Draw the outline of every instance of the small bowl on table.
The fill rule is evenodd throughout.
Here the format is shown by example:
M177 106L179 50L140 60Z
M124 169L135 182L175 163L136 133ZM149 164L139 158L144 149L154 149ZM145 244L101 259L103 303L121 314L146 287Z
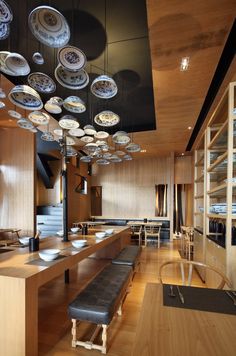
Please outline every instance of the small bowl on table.
M70 229L72 233L76 233L80 230L79 227L73 227Z
M108 229L106 230L105 231L106 235L110 235L113 234L114 230L115 229Z
M87 242L87 240L83 239L79 239L77 240L71 241L71 242L73 246L73 247L77 248L81 248L85 246Z
M62 230L58 231L57 230L57 235L61 237L65 236L64 235L64 231Z
M39 253L39 257L45 261L52 261L56 259L59 255L60 254L60 250L58 249L44 249L46 250L41 250Z
M96 232L95 234L96 238L100 238L100 239L105 237L106 236L106 232Z
M29 245L29 239L32 237L21 237L20 239L19 237L19 241L22 245L26 246Z

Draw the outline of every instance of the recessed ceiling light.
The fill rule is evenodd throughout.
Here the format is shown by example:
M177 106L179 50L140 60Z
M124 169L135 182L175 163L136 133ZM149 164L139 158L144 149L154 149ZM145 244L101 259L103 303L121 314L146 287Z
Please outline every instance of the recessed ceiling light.
M190 126L189 125L188 130L191 130L193 128Z
M144 149L140 150L141 153L145 153L146 151L146 149Z
M186 71L188 69L189 65L189 57L184 57L181 59L180 70L181 71Z
M181 153L181 156L184 156L184 153Z

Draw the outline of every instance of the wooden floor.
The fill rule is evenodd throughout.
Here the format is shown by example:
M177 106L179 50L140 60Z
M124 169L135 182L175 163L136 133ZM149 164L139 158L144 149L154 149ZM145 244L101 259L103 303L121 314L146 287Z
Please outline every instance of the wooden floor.
M78 293L81 288L87 283L109 262L105 260L97 260L89 258L79 264L78 269L74 269L70 274L71 280L69 285L65 285L63 277L58 278L41 288L39 298L39 355L63 355L92 356L101 355L101 352L94 350L90 351L80 347L73 349L71 346L71 335L70 331L71 325L70 321L67 315L67 305ZM115 317L109 329L110 347L107 355L112 356L127 356L131 354L138 320L146 283L150 282L154 283L158 283L158 268L162 262L175 258L180 258L178 250L178 240L173 243L162 245L159 250L154 246L148 246L142 250L140 271L135 275L131 291L128 295L124 304L122 317ZM178 283L177 275L177 271L168 269L165 274L165 282ZM84 338L91 332L91 325L84 322L80 330ZM197 285L202 285L202 283L197 275L194 275L194 283Z

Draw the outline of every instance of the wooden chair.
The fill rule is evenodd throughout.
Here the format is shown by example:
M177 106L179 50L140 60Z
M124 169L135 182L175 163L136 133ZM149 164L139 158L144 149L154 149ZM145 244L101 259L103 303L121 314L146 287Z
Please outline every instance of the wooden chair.
M231 290L232 288L232 284L228 278L219 270L212 266L204 264L204 263L194 261L178 260L172 260L170 261L165 262L160 266L159 273L159 279L162 284L163 282L163 270L166 266L171 265L178 265L176 266L180 268L181 277L182 281L182 285L189 286L191 285L192 281L192 277L193 267L197 267L204 268L213 272L217 274L220 280L220 283L214 288L218 289L222 289L226 284ZM185 277L185 273L187 269L187 277Z
M192 227L186 227L186 228L184 236L184 251L185 255L189 261L190 259L191 261L191 252L193 252L194 244L194 228Z
M162 226L153 224L154 225L148 225L144 226L145 240L145 246L147 246L147 238L149 237L153 238L153 241L157 240L157 245L159 249L160 247L160 235L161 227Z
M140 246L142 245L142 225L131 225L131 238L138 236L139 247Z

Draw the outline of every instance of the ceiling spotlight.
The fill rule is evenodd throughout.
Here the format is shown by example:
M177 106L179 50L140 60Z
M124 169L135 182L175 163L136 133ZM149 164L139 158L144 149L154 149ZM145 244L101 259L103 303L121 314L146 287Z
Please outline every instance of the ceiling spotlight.
M191 130L193 128L190 126L189 125L188 130Z
M139 151L142 153L146 153L146 149L143 149Z
M184 156L184 153L181 153L181 156Z
M189 64L189 57L184 57L181 59L180 70L180 71L184 71L188 70Z

